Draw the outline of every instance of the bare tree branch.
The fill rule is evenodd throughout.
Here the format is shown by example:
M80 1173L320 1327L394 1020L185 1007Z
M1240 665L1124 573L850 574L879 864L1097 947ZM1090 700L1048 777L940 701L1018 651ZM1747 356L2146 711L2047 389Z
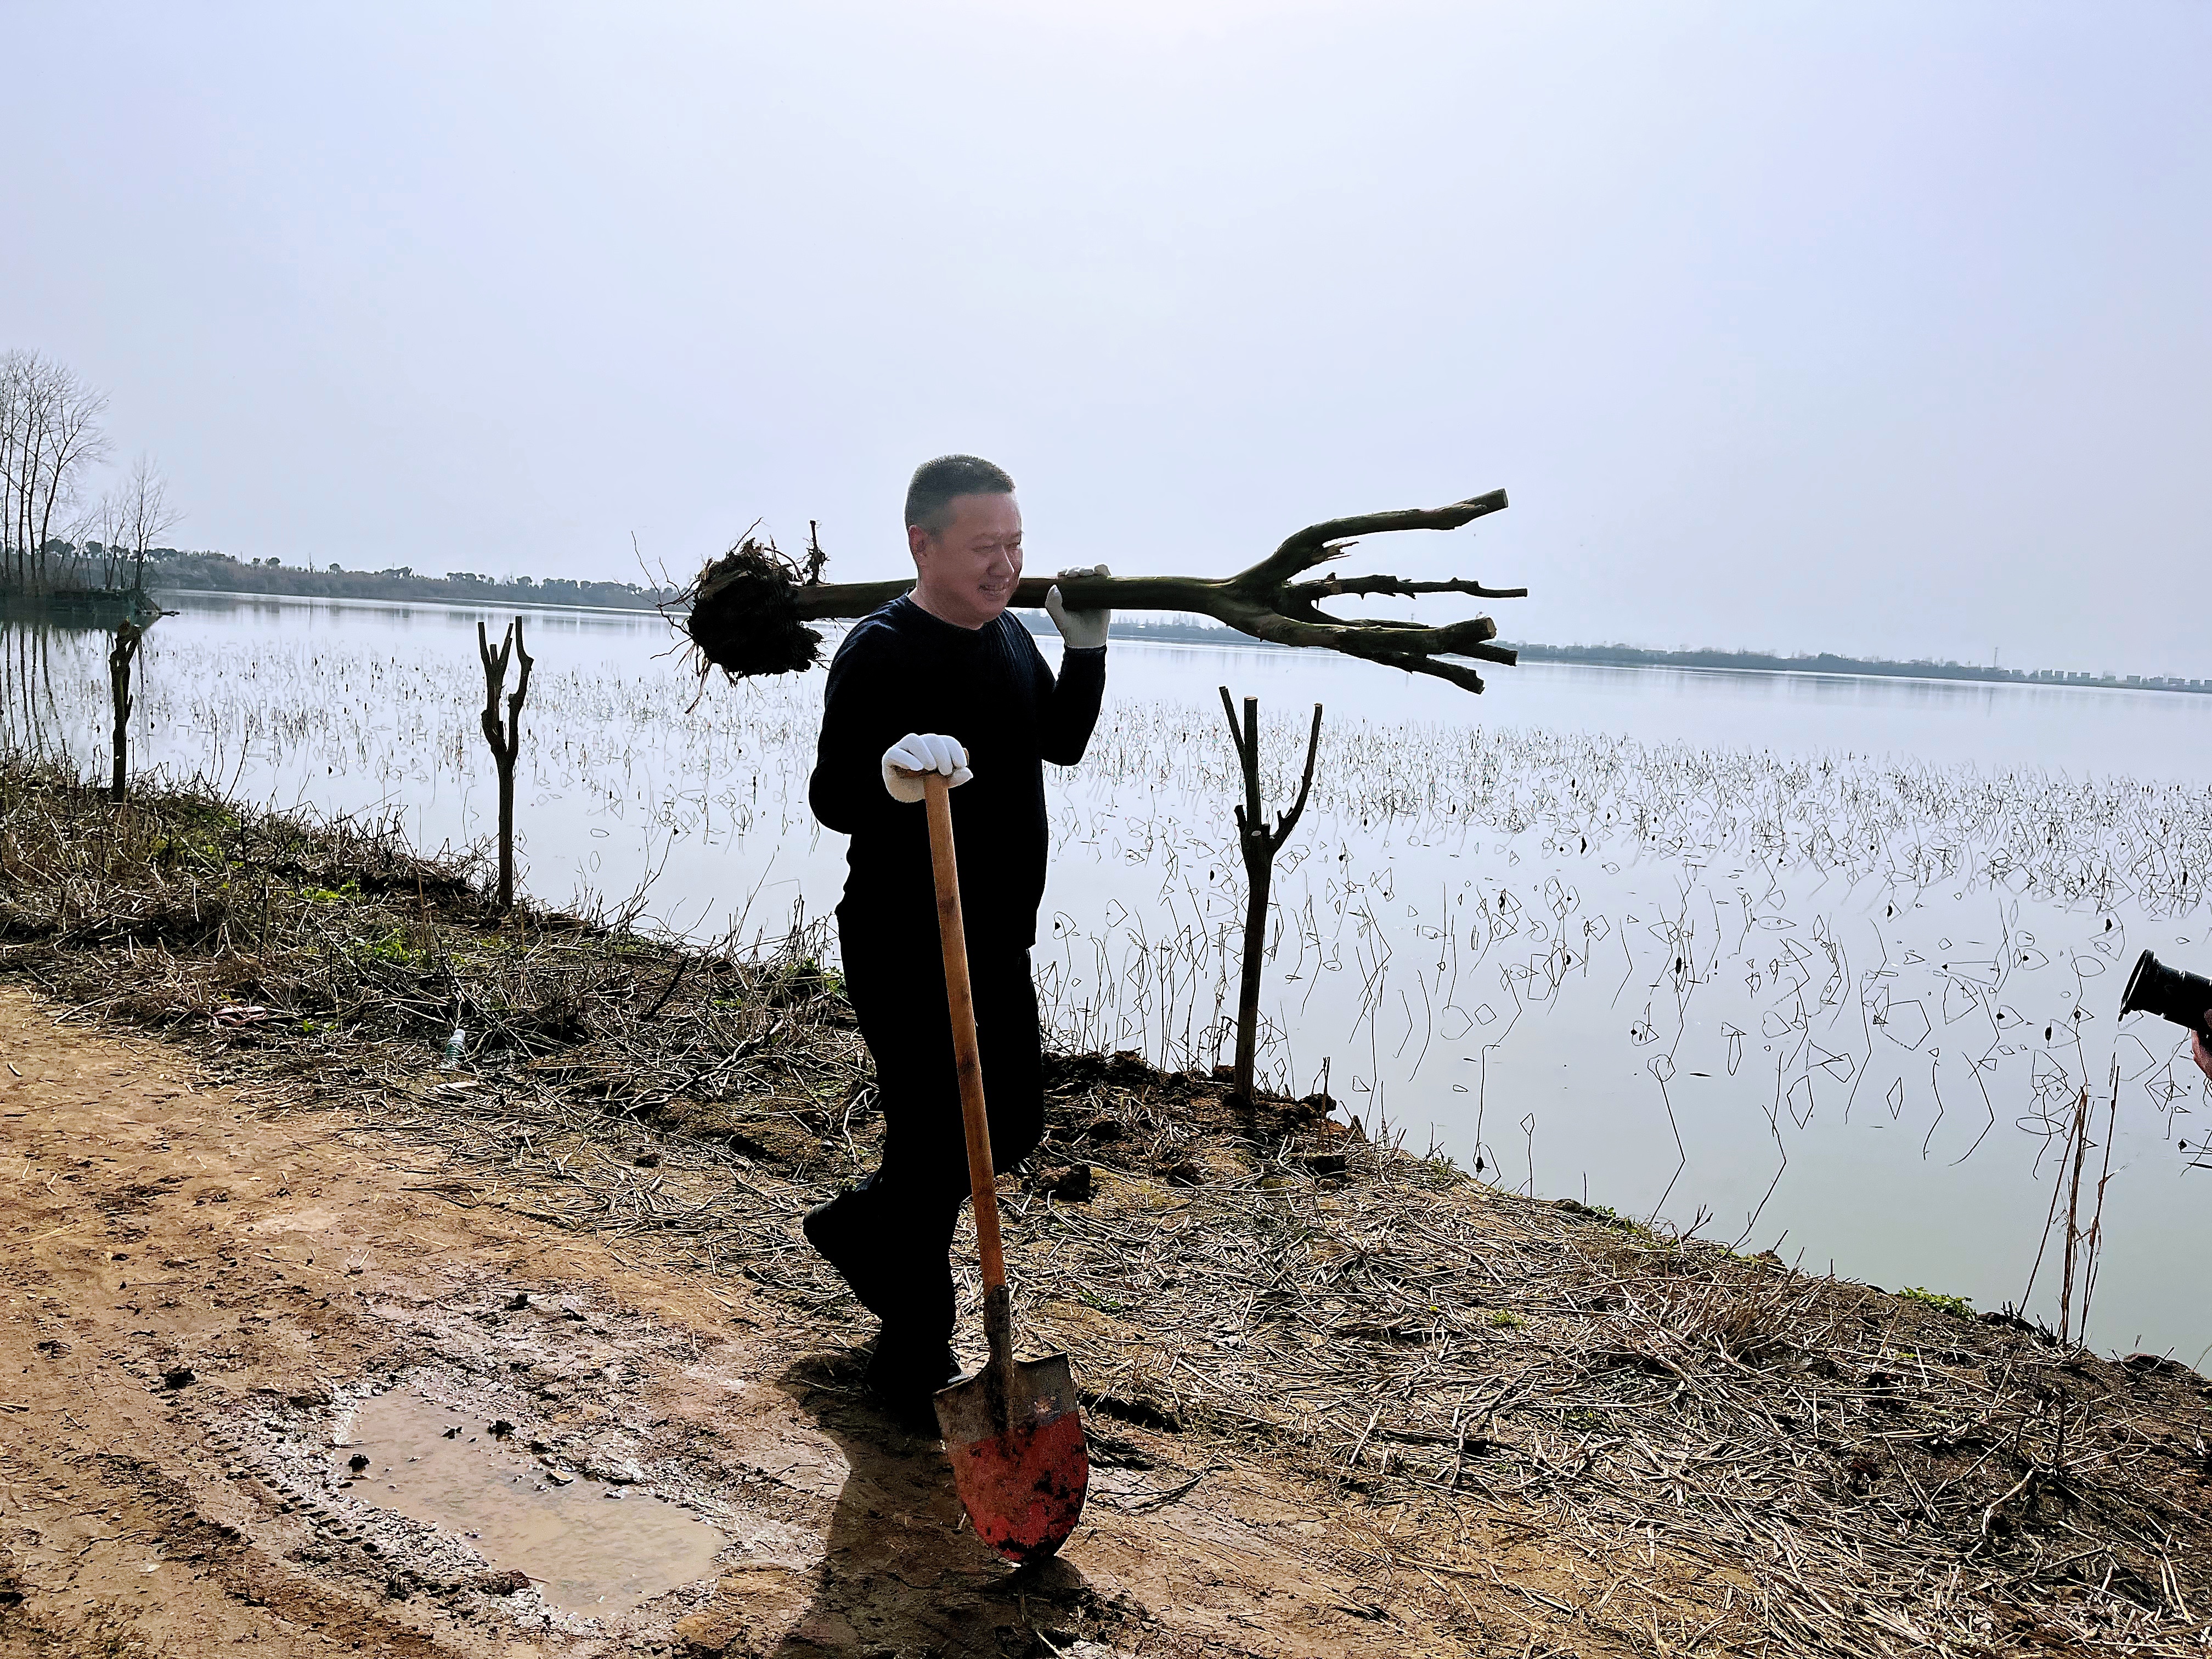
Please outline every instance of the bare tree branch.
M123 526L126 546L134 561L133 589L143 590L145 558L155 540L183 520L183 511L172 506L167 497L167 480L143 451L135 458L131 472L123 486Z
M1367 535L1417 529L1444 531L1458 528L1477 518L1504 508L1508 504L1505 490L1498 489L1437 509L1397 509L1329 520L1308 526L1286 538L1272 556L1243 574L1269 586L1279 585L1303 570L1340 556L1352 540Z
M1273 847L1278 852L1294 830L1306 806L1314 775L1322 717L1322 704L1316 703L1309 738L1309 746L1299 790L1293 805L1286 814L1279 815L1278 823L1273 834Z
M1526 587L1493 588L1474 581L1455 579L1437 581L1409 581L1387 574L1351 578L1333 575L1313 581L1291 585L1284 591L1310 600L1341 595L1361 596L1376 593L1401 596L1449 592L1492 599L1523 598L1528 594Z

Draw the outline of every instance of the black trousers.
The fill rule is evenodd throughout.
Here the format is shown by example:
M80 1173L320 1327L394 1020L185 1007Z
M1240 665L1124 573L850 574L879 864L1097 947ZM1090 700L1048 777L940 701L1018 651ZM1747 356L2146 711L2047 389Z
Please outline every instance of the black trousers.
M961 1204L971 1191L940 946L934 933L887 938L854 923L840 910L840 934L847 992L875 1065L884 1127L883 1157L878 1170L830 1206L842 1253L856 1248L870 1266L863 1279L889 1340L921 1350L949 1341L956 1315L949 1251ZM1004 1171L1035 1149L1042 1133L1040 1025L1028 950L985 947L970 954L969 967L994 1167Z

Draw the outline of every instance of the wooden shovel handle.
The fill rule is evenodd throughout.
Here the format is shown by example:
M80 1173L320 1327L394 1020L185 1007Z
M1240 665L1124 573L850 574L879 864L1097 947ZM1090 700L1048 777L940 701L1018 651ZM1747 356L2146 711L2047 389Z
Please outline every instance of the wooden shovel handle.
M1006 1279L989 1132L962 914L947 777L939 771L922 774L945 981L961 1102L983 1284L988 1292L1004 1286Z

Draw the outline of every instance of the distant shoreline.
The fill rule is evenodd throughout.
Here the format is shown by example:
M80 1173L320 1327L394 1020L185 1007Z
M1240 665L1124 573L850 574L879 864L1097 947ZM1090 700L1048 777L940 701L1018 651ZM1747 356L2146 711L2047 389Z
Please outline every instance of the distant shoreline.
M2152 690L2212 695L2212 679L2093 674L2051 670L2021 670L1944 662L1857 659L1827 653L1785 657L1772 653L1705 649L1670 651L1614 645L1565 647L1499 640L1498 644L1516 651L1524 661L1607 667L1692 669L1902 679L1933 679L2013 685ZM1109 630L1114 639L1228 648L1288 649L1217 625L1196 623L1116 623ZM1050 635L1053 627L1041 611L1022 617L1033 631Z
M1661 651L1622 646L1562 647L1499 641L1519 652L1524 660L1601 666L1688 668L1887 678L1937 679L2010 685L2154 690L2203 694L2212 693L2212 680L2165 677L2100 675L2049 670L2017 670L1945 662L1851 659L1828 653L1786 657L1768 653L1705 650Z
M223 556L157 551L148 568L149 589L198 595L398 604L416 603L521 606L549 610L636 613L659 611L677 596L674 591L624 583L522 579L503 582L459 572L437 579L404 569L372 573L240 563ZM2051 669L2016 669L1949 662L1852 658L1829 653L1795 655L1712 649L1659 650L1619 644L1559 646L1499 641L1526 661L1602 667L1686 669L2002 684L2212 694L2212 678L2092 673ZM1195 621L1115 621L1110 631L1115 640L1223 648L1287 649L1218 625ZM1051 636L1054 626L1042 611L1016 613L1032 632Z
M300 594L185 586L166 583L149 586L149 593L157 599L167 597L406 608L457 606L478 609L494 608L638 617L653 616L659 607L580 604L536 598L450 598L441 596L390 599L349 595Z
M275 561L243 563L225 555L156 549L148 557L145 582L149 588L279 598L533 605L641 611L655 611L678 596L676 590L623 582L521 578L502 581L461 571L434 578L404 567L374 572L284 565Z

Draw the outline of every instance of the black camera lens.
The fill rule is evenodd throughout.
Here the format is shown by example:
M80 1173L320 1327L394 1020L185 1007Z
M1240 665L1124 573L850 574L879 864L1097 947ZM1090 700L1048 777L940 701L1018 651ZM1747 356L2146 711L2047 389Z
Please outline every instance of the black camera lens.
M2120 1013L2147 1012L2206 1036L2205 1015L2212 1008L2212 980L2162 965L2150 951L2144 951L2137 961L2124 992Z

